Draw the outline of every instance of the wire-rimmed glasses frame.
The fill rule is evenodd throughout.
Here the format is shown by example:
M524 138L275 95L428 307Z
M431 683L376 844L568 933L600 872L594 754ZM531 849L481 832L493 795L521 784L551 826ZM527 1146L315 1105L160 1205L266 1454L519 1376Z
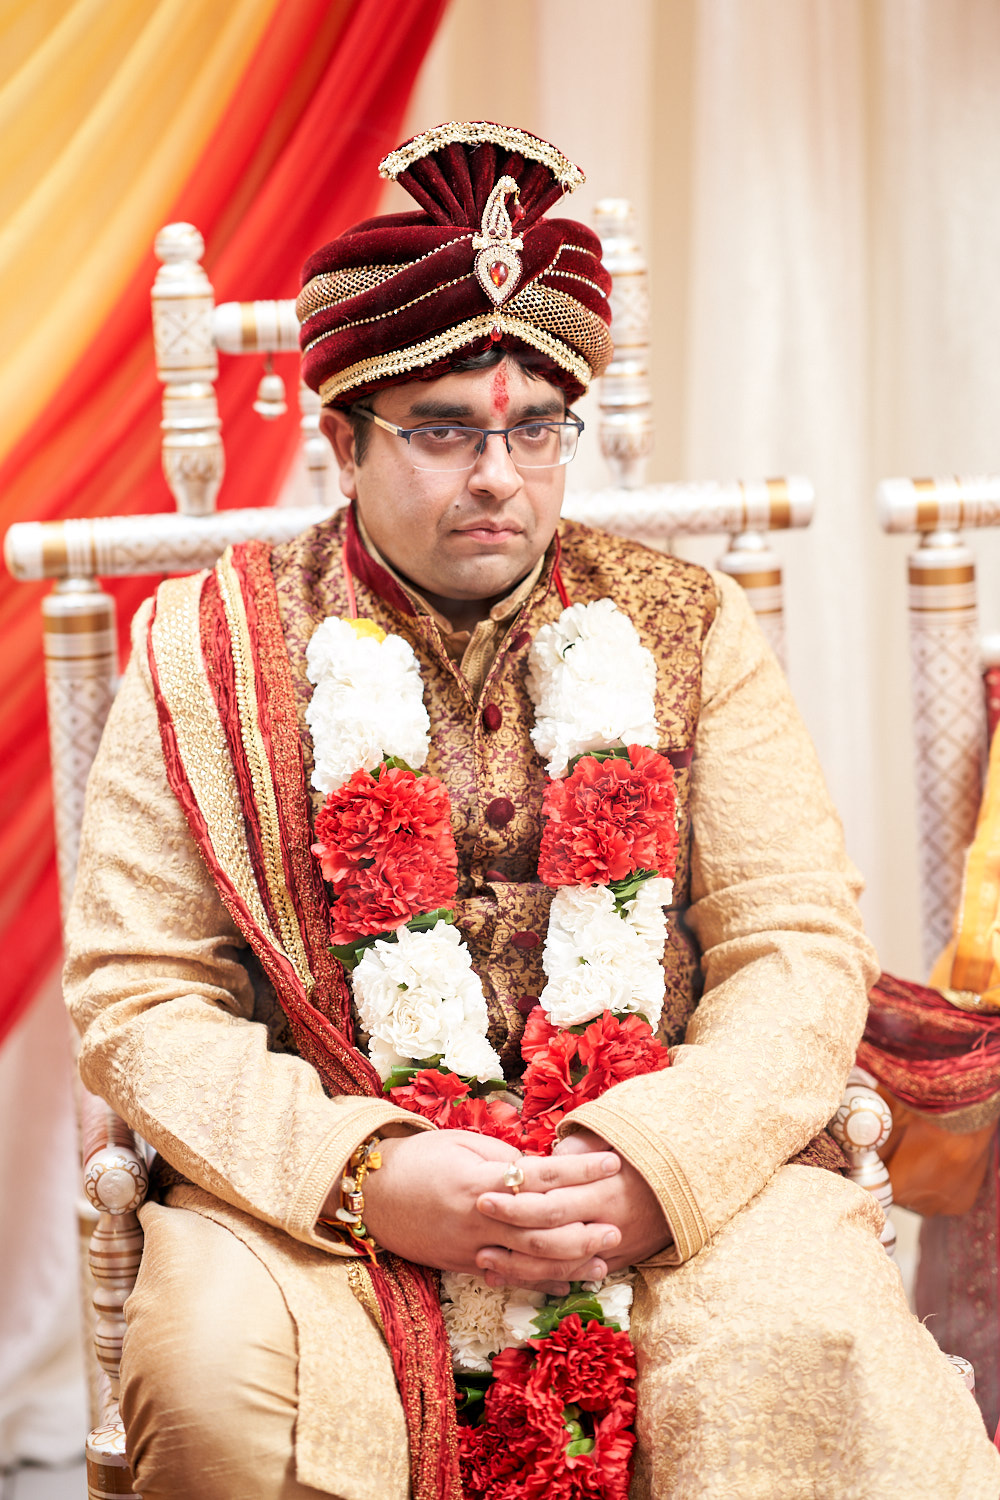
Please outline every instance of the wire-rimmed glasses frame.
M575 413L567 412L561 420L529 419L502 429L487 429L456 423L429 424L414 428L404 428L385 420L364 406L356 405L350 409L352 415L357 415L405 441L413 467L420 472L463 472L474 468L490 436L501 436L514 467L519 470L550 470L568 464L576 454L579 437L586 425Z

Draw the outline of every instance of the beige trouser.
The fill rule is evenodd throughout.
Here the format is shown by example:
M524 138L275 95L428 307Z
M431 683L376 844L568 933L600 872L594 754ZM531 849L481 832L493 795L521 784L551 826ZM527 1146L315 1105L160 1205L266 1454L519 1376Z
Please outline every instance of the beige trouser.
M790 1166L695 1259L677 1270L646 1269L637 1288L633 1334L639 1354L639 1461L632 1493L637 1500L922 1500L996 1500L1000 1493L1000 1458L989 1441L974 1403L925 1330L907 1311L897 1271L877 1242L881 1215L869 1197L829 1172ZM122 1407L138 1489L147 1500L293 1500L333 1493L354 1500L341 1479L336 1489L305 1488L294 1478L297 1336L280 1289L254 1253L225 1228L193 1212L153 1205L145 1210L146 1245L139 1282L127 1306L128 1329L123 1366ZM399 1410L380 1412L359 1388L353 1424L342 1436L363 1469L366 1444L380 1423L398 1424ZM407 1500L406 1475L400 1473L398 1488L383 1500ZM380 1341L374 1326L364 1320L365 1337Z

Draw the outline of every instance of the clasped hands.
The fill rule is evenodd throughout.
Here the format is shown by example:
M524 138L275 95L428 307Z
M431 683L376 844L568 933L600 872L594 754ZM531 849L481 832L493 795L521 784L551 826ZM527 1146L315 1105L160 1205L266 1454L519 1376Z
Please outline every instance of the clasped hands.
M493 1138L466 1131L428 1131L382 1138L383 1167L368 1177L365 1186L365 1222L378 1245L420 1264L451 1271L478 1273L492 1286L522 1286L559 1296L568 1294L570 1281L594 1280L651 1256L668 1244L671 1235L657 1199L641 1175L596 1135L588 1131L573 1132L557 1144L551 1157L520 1157L512 1146ZM525 1181L516 1195L501 1185L504 1166L519 1159Z

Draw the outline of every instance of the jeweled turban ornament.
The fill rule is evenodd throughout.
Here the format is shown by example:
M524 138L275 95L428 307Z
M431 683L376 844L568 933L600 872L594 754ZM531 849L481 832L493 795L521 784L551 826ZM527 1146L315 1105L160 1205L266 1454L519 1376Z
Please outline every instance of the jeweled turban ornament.
M580 222L544 218L547 209L584 180L578 168L550 144L520 129L483 122L451 123L415 137L382 160L379 173L402 184L421 208L359 223L313 255L305 266L297 308L301 326L304 378L325 404L348 408L362 395L386 385L441 376L457 362L499 343L575 400L611 360L609 277L600 260L600 240Z

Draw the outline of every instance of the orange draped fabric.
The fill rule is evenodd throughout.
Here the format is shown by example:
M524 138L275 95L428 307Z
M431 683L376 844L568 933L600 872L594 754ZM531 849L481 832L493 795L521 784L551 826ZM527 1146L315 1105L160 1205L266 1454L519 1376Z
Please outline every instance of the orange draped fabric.
M377 161L395 144L416 72L448 0L281 0L193 172L163 222L186 220L198 226L206 240L205 264L218 300L295 296L300 266L309 251L378 207ZM160 469L160 389L155 378L148 295L157 265L151 251L131 276L99 335L68 373L56 395L0 464L0 522L161 511L173 508ZM48 777L39 602L45 585L16 585L5 573L0 580L0 762L4 769L0 799L0 938L5 956L0 981L0 1040L58 961L60 927ZM273 503L299 441L294 400L286 417L265 426L251 408L261 363L246 357L222 361L218 391L228 466L220 506ZM155 579L113 582L123 628ZM296 358L285 355L275 365L294 389Z

